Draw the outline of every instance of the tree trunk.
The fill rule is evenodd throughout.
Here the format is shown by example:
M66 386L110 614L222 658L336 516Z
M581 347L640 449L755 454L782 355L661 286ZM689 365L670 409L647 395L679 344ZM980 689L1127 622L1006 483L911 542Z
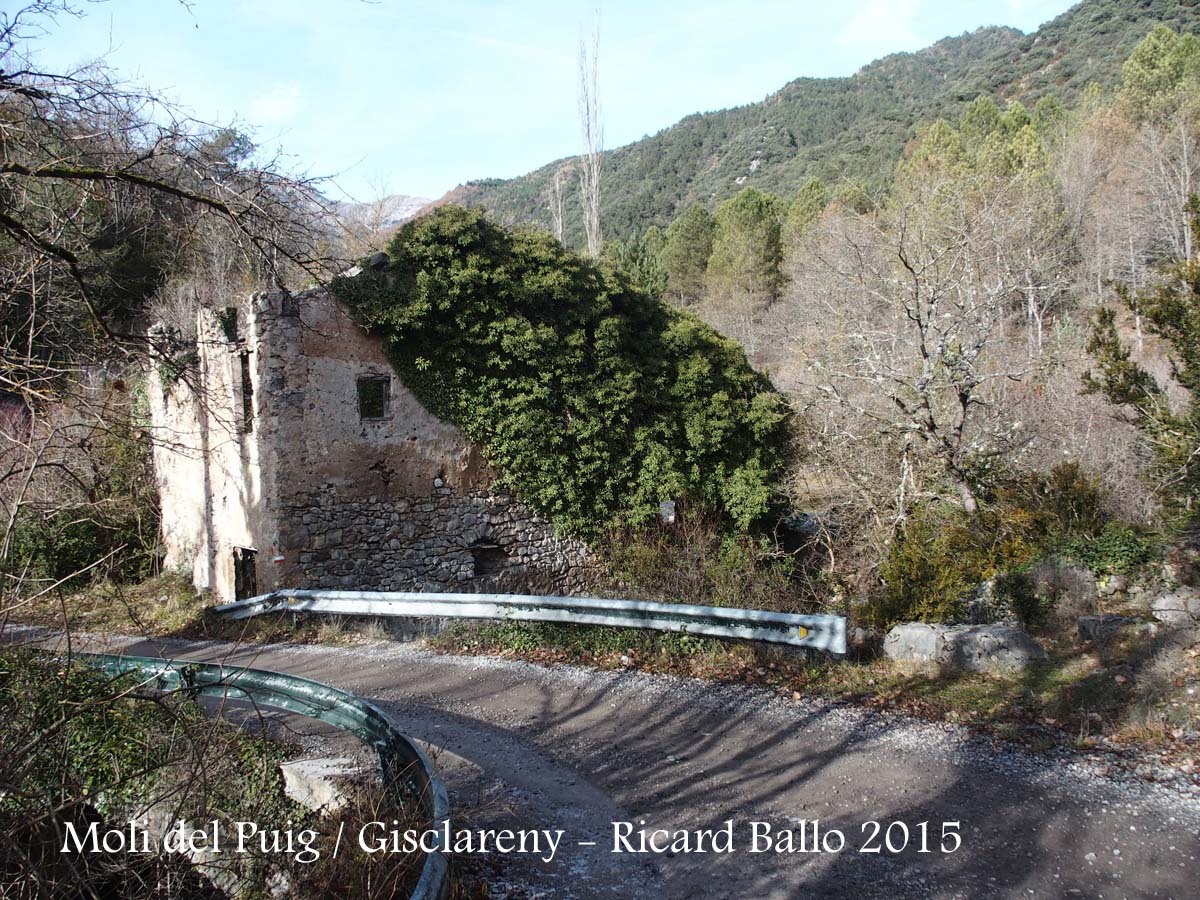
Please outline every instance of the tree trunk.
M598 59L599 23L598 18L589 43L581 34L578 58L580 75L578 105L584 145L580 175L580 196L588 255L594 258L599 258L602 244L600 220L600 186L603 146L603 139L598 94Z

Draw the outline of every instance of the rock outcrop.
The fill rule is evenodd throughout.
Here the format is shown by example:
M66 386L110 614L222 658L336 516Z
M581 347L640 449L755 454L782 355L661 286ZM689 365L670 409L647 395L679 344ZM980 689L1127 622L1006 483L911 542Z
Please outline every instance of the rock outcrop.
M912 622L896 625L884 639L884 655L895 661L942 668L981 672L1009 672L1020 671L1047 657L1044 649L1021 627L1009 624L973 625L945 625Z

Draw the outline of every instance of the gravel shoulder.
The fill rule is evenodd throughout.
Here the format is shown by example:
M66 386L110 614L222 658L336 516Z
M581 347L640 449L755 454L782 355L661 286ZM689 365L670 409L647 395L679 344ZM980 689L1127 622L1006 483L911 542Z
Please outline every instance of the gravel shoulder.
M849 707L785 699L761 689L631 672L605 672L567 666L546 667L509 660L441 655L406 644L382 643L365 646L259 645L84 637L88 649L232 662L313 677L378 702L413 736L431 745L446 775L458 827L565 828L562 849L551 864L523 856L492 860L495 879L537 897L817 897L906 898L1012 897L1191 898L1200 890L1200 785L1166 767L1126 766L1109 753L1033 755L979 738L964 729ZM612 821L643 821L647 829L692 830L734 823L735 853L612 854ZM838 828L846 838L842 852L750 852L751 822L767 822L773 836L811 834L815 819L822 834ZM904 822L911 838L903 852L889 853L882 838L893 822ZM958 822L962 848L947 854L938 848L944 822ZM918 852L920 822L928 822L930 853ZM877 843L882 853L858 852Z

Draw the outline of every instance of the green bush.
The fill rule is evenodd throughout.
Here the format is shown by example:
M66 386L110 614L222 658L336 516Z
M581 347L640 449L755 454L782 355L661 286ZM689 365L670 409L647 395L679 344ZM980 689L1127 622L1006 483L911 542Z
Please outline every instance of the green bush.
M999 609L1011 611L1022 624L1029 628L1039 627L1047 621L1053 609L1055 598L1038 593L1029 565L1016 568L998 573L995 580L994 599Z
M1026 479L1015 494L1040 517L1046 530L1068 535L1093 534L1105 527L1109 517L1104 508L1104 496L1099 481L1086 475L1078 464L1073 462L1056 465L1046 476Z
M14 529L12 555L14 571L37 583L64 581L69 587L89 580L98 573L124 583L134 583L150 576L156 555L153 549L147 547L141 523L137 517L112 508L101 511L86 507L42 513L32 510L23 510ZM93 569L87 568L98 561L104 561Z
M157 791L160 780L180 765L194 763L194 755L211 751L219 756L226 775L202 786L193 801L223 814L258 813L280 821L299 811L283 798L277 766L287 757L285 746L255 738L221 722L209 719L199 704L181 694L152 699L134 674L112 678L78 661L69 661L20 647L0 653L0 713L14 742L0 741L0 748L11 752L3 756L20 776L20 790L0 796L0 813L31 808L45 801L56 807L86 801L107 814L119 814L146 802ZM175 796L181 789L169 784L165 789ZM18 760L9 754L20 750L26 754Z
M110 679L81 664L68 666L25 649L0 653L0 706L9 734L47 735L31 744L23 764L23 792L0 796L0 812L21 809L30 802L22 794L45 798L57 806L79 797L104 808L118 809L129 804L152 783L159 769L169 761L168 742L161 738L172 730L171 718L153 704L130 699L115 699L138 684L135 678ZM61 728L55 724L65 709L71 711ZM141 778L131 781L129 773L147 773Z
M172 856L109 854L62 855L62 824L100 820L104 826L125 830L130 817L155 806L184 821L205 822L220 818L225 829L234 821L256 821L264 828L303 827L310 813L284 795L278 766L295 750L207 716L199 703L185 693L157 694L135 674L112 678L80 662L20 648L0 651L0 773L0 823L12 852L0 855L0 884L32 883L34 872L45 896L162 897L162 865L170 865ZM252 850L230 862L246 896L265 896L266 879L280 860ZM173 882L171 897L212 897L212 890L188 890L185 878Z
M806 571L802 559L778 549L770 538L760 535L740 535L723 532L716 521L690 510L683 513L674 527L666 529L655 526L615 530L596 543L612 582L607 588L621 596L658 601L803 612L828 599L828 590L818 573Z
M1098 483L1084 474L1076 464L1062 464L1046 474L1014 479L994 491L987 506L974 517L949 504L930 504L916 510L894 541L881 567L884 588L868 607L868 618L883 627L908 619L938 622L952 621L962 616L964 602L981 582L997 576L997 598L1029 625L1043 620L1047 612L1026 575L1032 563L1052 553L1072 556L1097 571L1125 571L1148 558L1149 544L1128 526L1107 520Z
M1131 348L1123 343L1114 308L1097 309L1087 350L1096 358L1099 372L1084 374L1085 391L1102 393L1110 402L1124 408L1144 436L1151 457L1147 472L1163 502L1167 524L1185 527L1196 519L1196 500L1200 493L1200 406L1200 260L1193 258L1165 268L1159 280L1148 288L1136 291L1125 285L1118 285L1116 291L1129 311L1142 315L1149 331L1164 341L1170 361L1170 381L1161 380L1136 361ZM1193 194L1186 207L1195 241L1200 242L1200 195ZM1158 31L1138 48L1154 43L1151 38L1165 39ZM1177 390L1182 396L1182 403L1171 397ZM1193 39L1188 46L1194 50L1197 45Z
M1108 522L1096 535L1089 537L1074 537L1063 541L1058 549L1061 554L1084 565L1096 575L1127 574L1133 572L1157 556L1158 542L1150 536L1122 522Z
M390 245L391 268L335 280L334 287L367 329L382 336L389 356L406 384L432 413L459 426L499 469L503 482L533 508L573 532L590 535L612 525L648 521L664 498L685 499L722 512L735 527L745 530L766 513L788 454L788 411L785 399L748 365L742 349L687 313L666 306L633 287L622 274L569 252L545 232L503 229L477 210L444 207L403 227Z
M980 541L969 520L952 508L931 506L915 512L896 537L881 567L884 588L868 608L868 618L884 629L902 620L949 621L961 615L963 598L986 570L986 560L980 550Z

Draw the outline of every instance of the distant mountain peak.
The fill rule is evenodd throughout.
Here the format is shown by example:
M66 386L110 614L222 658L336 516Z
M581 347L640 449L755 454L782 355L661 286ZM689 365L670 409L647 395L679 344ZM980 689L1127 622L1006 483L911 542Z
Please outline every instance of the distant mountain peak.
M402 194L394 194L372 202L338 202L334 204L334 213L345 225L367 226L379 228L391 228L399 225L415 216L419 211L431 203L431 199Z

